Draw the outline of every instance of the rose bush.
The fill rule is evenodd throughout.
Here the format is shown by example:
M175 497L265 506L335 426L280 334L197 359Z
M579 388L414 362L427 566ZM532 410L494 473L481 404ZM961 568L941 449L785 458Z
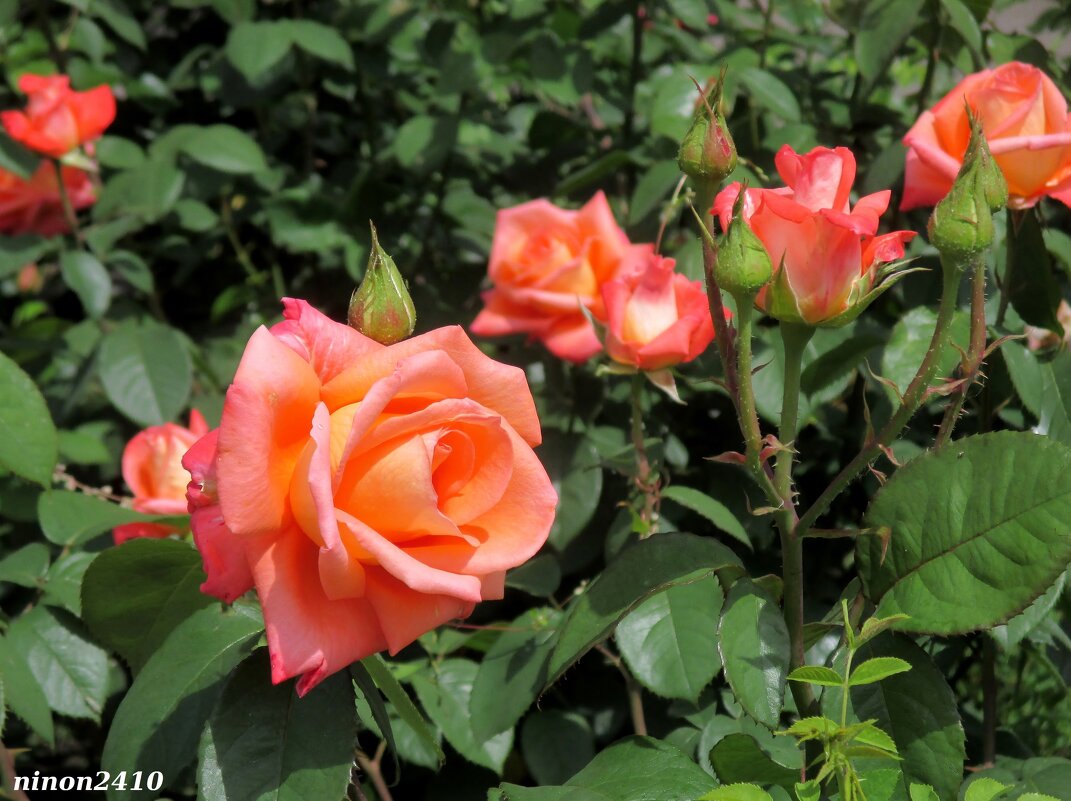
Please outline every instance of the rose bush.
M883 190L860 198L853 206L849 198L856 175L856 159L848 148L817 148L802 156L786 145L779 150L774 161L786 187L773 189L747 189L742 216L766 247L775 270L773 281L756 296L757 306L779 320L829 325L846 322L870 302L882 266L904 257L904 245L916 235L908 230L878 235L879 218L889 205L891 191ZM741 185L735 182L720 192L713 206L724 231L728 226Z
M969 137L968 108L979 118L994 156L1007 179L1011 207L1028 208L1046 195L1071 206L1071 119L1064 96L1051 79L1034 65L1012 62L990 70L984 70L967 76L931 109L924 112L902 139L908 149L902 209L934 205L947 193L962 161Z
M189 493L193 532L208 578L201 589L230 602L255 585L262 604L275 683L299 675L298 692L304 694L330 674L380 650L396 653L425 632L451 619L468 617L477 601L502 598L505 571L526 561L544 544L554 515L556 492L531 448L540 443L540 426L523 372L485 357L457 327L440 329L387 348L325 317L301 300L285 299L285 322L253 333L229 390L220 427L199 441L182 460L192 476Z
M598 320L606 319L600 287L629 270L650 246L632 245L615 220L604 195L600 191L581 210L572 211L559 208L545 200L535 200L498 212L488 271L493 287L483 294L484 307L469 328L481 337L523 333L541 341L554 355L572 362L582 362L602 350L595 331L581 310L582 305Z
M190 412L189 427L184 427L171 423L150 427L140 432L128 442L123 451L122 464L123 479L134 495L133 508L138 512L170 516L183 515L187 512L186 491L190 476L182 464L183 457L193 444L208 432L208 426L201 412L194 410ZM172 526L156 523L131 523L114 528L113 535L117 545L136 537L165 537L177 530Z

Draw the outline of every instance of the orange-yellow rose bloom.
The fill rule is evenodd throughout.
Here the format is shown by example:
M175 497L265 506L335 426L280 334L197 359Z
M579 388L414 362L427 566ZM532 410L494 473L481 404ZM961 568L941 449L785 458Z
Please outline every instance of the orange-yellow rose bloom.
M0 169L0 234L15 235L29 233L51 236L68 232L70 228L63 211L54 165L43 160L28 181L14 174ZM72 206L76 210L92 205L96 198L96 190L88 174L79 169L63 166L62 171L65 187Z
M607 316L606 351L615 361L645 370L657 370L697 358L715 337L705 290L701 281L691 281L685 276L674 272L675 261L650 252L637 269L604 285L602 291Z
M765 246L774 268L774 279L757 294L756 306L779 320L814 325L836 325L846 321L871 299L880 266L904 257L904 244L916 235L902 230L877 236L879 217L887 208L891 193L887 189L860 198L853 207L849 197L856 173L855 156L846 148L816 148L802 156L786 145L777 154L774 161L786 187L771 189L747 189L742 216ZM735 183L725 188L715 199L714 209L725 231L728 227L741 184Z
M47 156L58 158L80 146L97 139L114 120L116 112L115 97L106 84L84 92L72 91L68 76L43 76L24 74L19 79L18 88L29 97L25 111L12 110L0 112L0 121L10 137L28 148Z
M1071 206L1071 120L1065 99L1051 79L1035 66L1013 62L969 75L930 110L924 112L904 137L903 142L908 148L902 209L935 205L948 192L959 169L969 141L970 129L965 102L981 122L991 153L1007 179L1010 207L1025 208L1035 205L1042 196L1050 196Z
M188 491L193 532L208 577L201 590L229 601L255 586L263 609L274 683L299 675L298 692L304 694L326 676L384 648L393 654L439 624L469 615L479 600L502 598L505 572L532 557L547 539L558 497L532 448L541 438L539 419L522 370L493 361L478 350L459 327L447 327L385 347L344 325L335 323L300 300L284 299L285 322L253 332L227 394L221 424L193 447L183 461L192 476Z
M626 270L639 253L651 246L634 246L617 225L603 193L599 192L579 211L564 210L541 198L498 212L488 271L493 288L482 294L485 306L470 326L471 331L481 337L523 333L537 339L558 357L579 364L602 350L597 335L580 307L586 307L596 319L605 319L600 287Z
M150 427L140 432L127 443L122 456L122 471L124 480L134 494L133 509L148 514L173 515L187 514L186 490L190 475L182 465L182 458L190 447L208 431L207 423L197 410L192 410L188 429L172 423ZM173 527L157 523L132 523L116 527L112 533L117 545L133 538L142 537L163 538L175 531Z

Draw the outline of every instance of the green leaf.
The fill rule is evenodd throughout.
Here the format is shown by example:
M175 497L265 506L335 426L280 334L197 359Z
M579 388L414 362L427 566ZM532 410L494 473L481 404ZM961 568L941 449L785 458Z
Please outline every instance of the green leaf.
M54 239L46 239L33 234L25 234L17 236L0 236L0 279L15 274L24 266L38 261L41 257L54 250L60 240Z
M350 683L344 671L328 677L303 698L297 697L292 680L273 687L268 654L261 650L241 664L227 683L203 733L198 771L198 798L204 801L272 801L286 799L338 799L345 796L350 777L357 730Z
M885 633L870 641L858 651L859 658L892 657L902 659L911 665L911 671L891 676L882 682L850 688L849 721L873 720L875 726L891 736L902 759L898 797L907 797L907 781L929 784L935 787L942 801L952 801L960 784L965 756L965 740L956 701L941 672L922 649L902 636ZM824 692L821 699L822 710L826 715L839 717L842 694L840 688L831 687ZM835 666L843 668L844 656L842 651L835 661ZM876 766L889 763L875 762Z
M541 553L522 565L508 572L506 578L506 586L518 589L537 597L551 597L561 584L561 568L557 558L553 553Z
M68 251L62 253L60 259L60 269L65 283L79 298L86 312L90 317L97 318L101 317L110 305L112 289L112 281L107 271L96 257L85 251Z
M7 706L50 746L54 744L54 731L51 708L38 679L26 660L26 656L18 646L10 642L7 638L0 636L0 670L5 686Z
M936 791L931 786L912 782L909 786L909 793L910 801L939 801Z
M724 784L751 782L792 788L799 778L800 772L798 767L787 766L775 760L759 743L754 737L746 733L731 733L719 740L712 748L709 757L712 766L720 781ZM793 751L798 755L799 751L793 746ZM785 742L792 746L792 741Z
M856 646L860 647L865 643L882 632L890 629L898 623L907 620L909 616L900 614L896 614L888 617L871 617L866 620L855 638Z
M868 86L873 84L885 71L918 22L926 0L875 0L864 5L861 21L855 37L854 51L858 68Z
M173 328L148 320L140 322L130 320L122 324L107 334L102 341L99 356L99 370L106 394L113 404L130 419L142 426L158 425L174 419L186 405L192 383L192 368L189 354L180 335Z
M509 625L508 629L501 634L483 657L473 684L469 710L472 718L472 728L476 737L485 739L512 728L536 699L545 684L549 656L554 647L562 617L559 611L549 608L529 609Z
M1015 310L1026 323L1051 330L1062 337L1063 329L1055 314L1061 298L1061 290L1054 273L1051 256L1044 242L1040 220L1036 208L1020 211L1009 210L1008 243L1008 261L1004 274L1003 289Z
M445 759L438 738L430 729L427 722L401 685L390 671L387 665L380 656L374 655L361 661L361 665L366 669L378 688L391 704L393 709L404 723L409 727L426 749L434 753L439 764Z
M100 164L107 167L118 169L126 169L138 167L145 162L145 152L136 142L118 136L110 135L104 135L94 143L95 155Z
M250 83L256 84L262 75L275 66L289 53L293 43L289 30L285 22L241 22L231 28L223 51L231 63Z
M119 547L106 550L96 557L85 574L82 587L83 617L90 630L99 641L122 656L135 674L141 670L152 655L178 625L196 611L214 603L213 599L201 593L199 588L204 579L201 556L189 543L175 540L141 538L128 541Z
M237 605L226 612L214 607L198 610L177 627L143 667L116 711L101 757L101 768L110 771L161 771L166 781L174 782L196 754L200 734L222 688L222 681L252 650L263 628L256 614L246 607ZM118 789L113 786L106 795L109 801L157 798L158 794L147 790Z
M757 785L745 783L737 783L722 786L711 791L700 797L699 801L772 801L771 795Z
M795 721L784 731L777 734L790 735L801 740L809 740L827 738L839 731L841 727L835 721L823 716L810 716Z
M568 608L556 646L551 656L548 671L548 685L557 680L565 670L596 644L608 637L617 623L627 614L654 593L674 585L696 581L726 567L741 568L739 559L723 545L712 539L678 533L666 533L640 542L628 548L610 564Z
M138 49L144 51L147 46L144 33L135 18L120 0L93 0L92 7L92 14L99 18L121 38Z
M741 579L734 584L728 595L718 630L718 642L726 677L737 700L749 715L770 729L777 727L783 702L789 663L789 636L781 611L769 595L748 579Z
M961 439L937 452L923 455L897 471L872 502L866 519L870 527L888 526L893 534L883 563L881 544L872 538L861 538L856 546L860 572L869 597L877 604L877 616L905 613L911 616L895 626L902 630L948 634L992 627L1019 612L1051 584L1071 559L1071 448L1029 433L1001 432Z
M44 543L34 542L26 545L9 554L0 561L0 582L6 582L29 588L39 587L49 567L50 559L49 548Z
M750 548L752 544L746 530L733 513L721 502L695 489L679 485L671 485L662 490L662 498L671 500L701 515L714 524L717 528Z
M41 160L37 154L13 140L5 134L0 131L0 169L13 173L20 178L27 180L34 174Z
M854 335L823 353L808 364L801 374L801 390L807 395L813 395L831 386L857 369L867 355L876 347L884 343L885 339L875 334L857 331Z
M788 122L798 122L801 118L801 112L794 92L779 79L769 72L755 67L743 67L734 71L735 76L747 91L748 97L761 106Z
M975 16L962 0L941 0L941 4L947 14L950 25L961 37L974 56L979 57L982 53L982 34Z
M84 551L77 551L59 556L46 575L42 602L65 609L77 616L81 616L81 587L84 574L95 555Z
M478 737L474 734L469 710L473 686L479 665L469 660L451 658L432 666L432 672L416 674L411 679L422 705L430 718L439 727L450 744L466 759L501 774L504 762L513 745L513 729L490 737Z
M853 687L876 682L896 674L911 670L911 665L902 659L891 657L877 657L857 665L853 670L849 679L849 686Z
M509 784L503 784L501 798L511 801L655 801L692 801L715 787L715 782L685 754L672 745L650 737L629 737L614 744L597 754L589 764L560 787L527 788Z
M42 532L49 541L67 547L78 545L100 534L127 523L165 521L174 522L175 518L141 513L119 506L112 502L78 492L63 490L55 490L39 495L37 509Z
M574 712L564 712L560 710L536 711L526 719L521 731L521 751L528 769L532 776L540 785L551 785L563 783L588 764L594 757L596 752L594 736L590 725L585 718Z
M804 666L794 670L787 675L788 680L797 681L824 686L842 686L843 678L835 671L827 667L819 666Z
M349 670L354 686L356 713L360 724L369 729L386 742L394 758L395 771L398 769L398 748L394 734L394 728L385 702L382 695L362 662L356 662L350 665Z
M313 57L338 65L347 70L353 70L355 66L352 50L344 38L335 29L321 23L306 19L286 21L286 29L293 44Z
M58 436L47 406L33 380L11 359L0 352L0 466L23 478L46 487L50 486L52 475L58 456Z
M7 634L8 645L21 653L33 674L39 678L40 684L49 705L56 713L77 718L87 718L98 722L106 699L108 684L108 661L106 652L87 639L78 620L64 612L38 605L13 622Z
M230 125L217 124L200 128L182 140L180 150L195 161L218 171L230 174L247 174L261 172L267 170L269 165L261 148L253 138L243 131Z
M1010 787L989 777L979 777L968 785L964 797L964 801L990 801Z
M1007 623L993 628L990 633L993 638L1005 648L1013 648L1047 621L1052 619L1052 612L1063 596L1067 575L1066 571L1049 588L1021 613L1009 619Z
M562 552L581 533L596 511L603 488L603 471L599 464L598 450L589 437L568 436L554 429L546 429L540 451L540 459L546 469L559 498L558 508L548 539L550 543L558 552Z
M126 170L110 178L104 185L93 211L94 220L98 221L114 217L137 217L144 223L152 223L164 217L172 208L181 195L185 182L185 174L169 161L149 160L135 168Z
M629 222L633 224L638 223L658 208L663 202L667 202L675 186L681 179L680 170L675 160L657 161L640 177L628 207Z
M819 801L821 794L821 784L816 780L812 779L806 782L797 782L794 787L798 801Z
M657 695L695 701L705 686L714 678L721 666L715 638L719 617L723 603L723 594L714 576L707 576L693 583L674 586L653 595L622 619L616 628L615 637L620 651L632 674L638 681Z

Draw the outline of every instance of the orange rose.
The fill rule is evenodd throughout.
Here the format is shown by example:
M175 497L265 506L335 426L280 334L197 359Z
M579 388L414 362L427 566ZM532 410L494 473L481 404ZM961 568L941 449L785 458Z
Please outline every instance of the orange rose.
M562 210L542 198L498 212L488 272L494 287L483 295L485 307L469 327L473 333L484 336L524 333L542 341L556 356L579 364L602 350L596 332L581 310L583 305L598 319L605 319L600 292L602 285L620 275L630 262L651 246L633 246L614 220L605 196L600 191L579 211Z
M78 147L99 137L114 120L116 111L115 98L110 88L105 85L83 92L72 91L68 76L41 76L25 74L19 78L19 89L29 96L26 111L0 111L0 121L10 137L28 148L50 157L59 158Z
M1051 79L1036 67L1013 61L993 70L986 70L967 76L932 109L923 113L902 140L908 148L902 209L935 205L949 190L961 164L969 140L970 129L965 102L979 119L990 148L1008 183L1009 207L1026 208L1034 205L1042 196L1051 196L1071 206L1071 120L1065 100Z
M182 515L187 513L185 494L189 475L182 465L182 459L187 450L208 431L207 423L198 411L192 410L188 429L172 423L150 427L142 431L127 443L122 456L122 471L124 480L134 494L133 509L148 514ZM133 538L142 537L163 538L177 530L172 527L157 523L133 523L116 527L112 533L117 545Z
M557 496L532 447L542 439L534 402L522 371L493 361L478 350L459 327L447 327L386 347L320 314L302 300L284 299L285 322L252 334L227 396L220 427L199 441L182 460L192 476L188 491L194 536L208 576L202 590L229 602L255 585L263 608L274 683L300 674L297 690L303 695L326 676L381 649L395 653L422 634L448 620L467 616L479 600L502 598L506 570L518 566L540 550L553 520Z
M830 326L844 325L860 313L882 288L882 266L904 257L904 244L916 235L911 231L897 231L877 236L880 215L887 209L891 192L884 190L862 197L852 206L850 195L856 172L855 157L849 149L817 147L802 156L785 144L775 156L776 168L787 186L773 189L747 189L742 217L765 246L775 270L773 280L759 292L755 305L773 317L783 321ZM714 202L714 211L719 217L723 229L727 231L742 184L733 183L720 192Z
M616 361L646 370L657 370L697 358L715 337L706 293L701 281L690 281L686 276L674 272L675 261L650 252L639 269L605 284L602 290L608 321L606 343L607 353Z
M14 235L29 233L51 236L68 232L69 226L63 212L54 165L42 161L28 181L0 169L0 233ZM64 183L73 208L77 210L92 205L96 198L94 186L86 172L65 165L62 169Z

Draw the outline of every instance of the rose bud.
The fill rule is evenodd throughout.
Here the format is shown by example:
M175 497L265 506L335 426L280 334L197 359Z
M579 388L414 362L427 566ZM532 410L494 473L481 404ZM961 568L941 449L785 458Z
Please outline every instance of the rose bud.
M19 79L18 88L29 96L25 111L12 110L0 112L0 121L10 137L30 149L47 156L59 158L82 145L97 139L114 120L116 112L115 96L106 84L84 92L72 91L68 76L43 76L24 74Z
M348 311L348 324L361 333L384 345L390 345L405 339L411 335L415 327L416 317L415 309L405 283L393 260L379 244L376 229L371 225L372 246L365 274L360 285L352 294Z
M682 141L678 154L678 166L683 173L694 179L720 182L735 169L737 162L737 152L722 111L722 96L725 74L724 69L705 96L702 92L689 129Z
M743 216L743 204L747 193L742 191L737 195L728 229L719 241L715 266L715 274L719 287L733 295L738 303L751 303L759 291L771 280L773 273L772 263L763 243L750 228Z

